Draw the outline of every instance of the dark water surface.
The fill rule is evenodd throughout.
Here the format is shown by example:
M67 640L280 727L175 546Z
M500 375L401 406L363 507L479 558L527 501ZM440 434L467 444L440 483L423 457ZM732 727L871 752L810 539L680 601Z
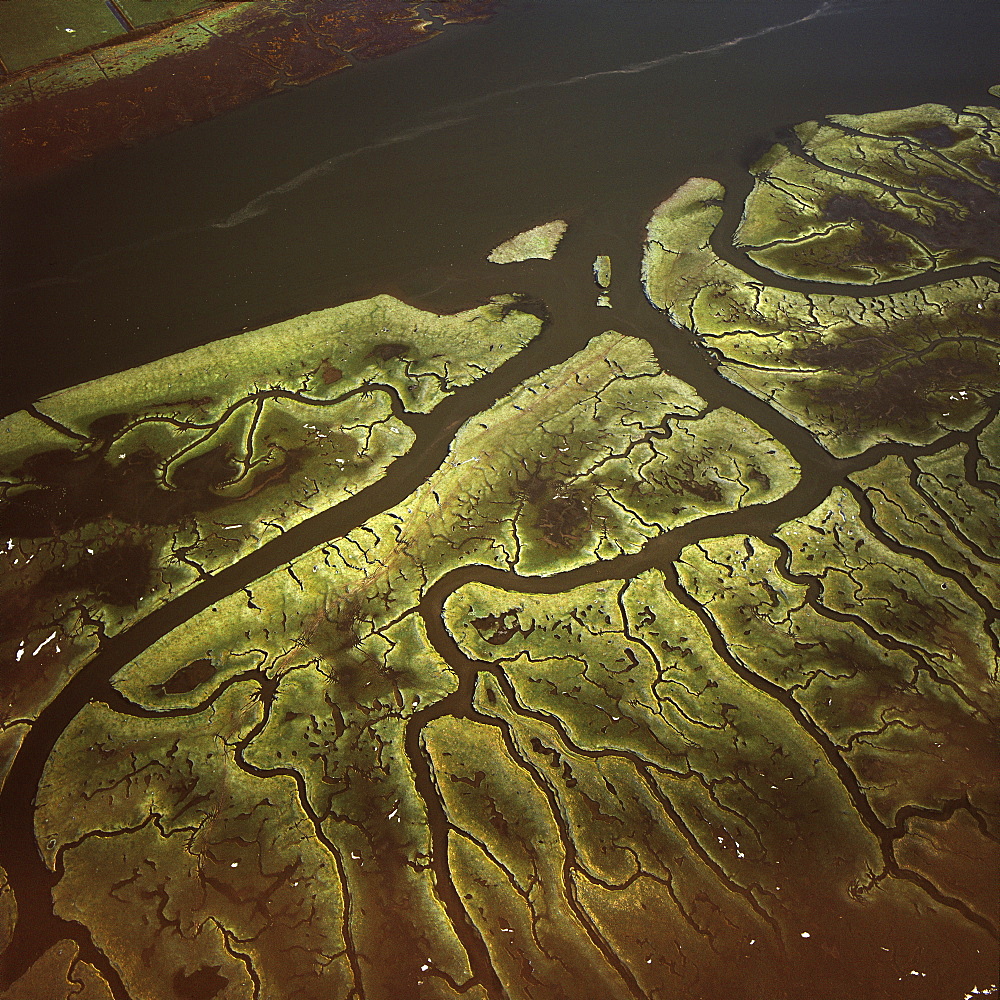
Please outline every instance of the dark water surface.
M376 292L391 291L420 306L449 311L510 288L544 295L555 313L554 337L579 337L611 324L611 313L594 310L589 265L598 252L613 256L618 326L657 321L651 312L632 313L621 293L636 287L641 234L652 208L689 175L712 175L741 195L749 185L745 165L784 127L827 113L871 111L933 101L957 106L988 101L987 87L998 80L994 46L1000 37L1000 6L980 0L834 0L820 5L810 0L548 0L508 3L490 25L456 28L428 44L75 169L32 188L6 193L3 209L4 412L9 412L47 392L266 323ZM483 260L491 247L521 229L561 215L572 227L555 262L500 268Z
M18 947L30 948L30 921L54 942L67 926L50 921L48 887L32 837L32 795L55 738L113 673L170 629L296 555L404 499L441 461L457 424L544 366L563 360L595 334L610 328L648 337L666 368L691 383L710 404L733 406L787 445L806 473L800 486L764 511L722 515L708 534L767 530L812 508L854 465L834 460L801 428L755 397L720 378L693 342L647 304L638 278L645 225L654 207L691 175L724 182L735 212L751 184L746 168L786 127L829 113L860 113L930 102L958 107L991 102L987 88L999 82L1000 5L981 0L543 0L507 3L489 25L453 28L431 43L82 166L62 176L3 193L3 411L9 413L54 390L285 318L385 291L434 312L456 311L508 290L543 298L553 317L547 332L512 361L414 424L419 442L383 482L305 523L175 600L105 646L100 656L58 696L27 740L5 791L3 860L23 910ZM491 248L523 229L560 217L571 225L554 261L497 266L485 262ZM648 550L640 561L596 564L567 579L534 582L538 590L559 589L667 563L706 530L700 521ZM597 308L591 264L598 253L612 257L611 311ZM930 999L938 985L917 983L907 995ZM444 582L426 601L443 602Z

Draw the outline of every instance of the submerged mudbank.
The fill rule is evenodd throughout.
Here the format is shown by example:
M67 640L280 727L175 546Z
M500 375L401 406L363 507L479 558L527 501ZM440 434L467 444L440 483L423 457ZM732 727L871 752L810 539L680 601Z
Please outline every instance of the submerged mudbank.
M366 484L392 482L398 464L414 456L422 419L544 336L545 308L523 296L443 318L381 296L201 349L43 400L0 425L7 427L6 486L0 503L11 579L8 756L14 759L1 801L9 882L0 886L8 997L957 998L994 989L999 828L995 769L1000 592L993 581L1000 535L996 256L987 237L969 237L998 201L993 134L997 113L927 109L854 117L849 154L866 164L890 164L896 148L914 175L900 195L881 203L886 179L824 168L816 155L773 150L758 168L740 239L760 261L780 271L834 282L925 274L918 288L885 295L794 293L756 280L723 259L710 240L721 216L721 185L705 178L688 182L655 211L644 255L649 301L699 337L722 375L767 400L831 453L826 495L817 503L796 449L739 411L712 405L667 369L644 338L611 331L490 397L475 400L440 432L448 446L404 498L379 506ZM241 565L266 539L371 495L352 524L300 546L292 534L269 546L269 565L226 595L209 589L225 565ZM186 620L151 637L126 663L106 667L105 639L179 593L206 595ZM937 197L932 257L915 253L912 227ZM816 222L778 196L791 190L818 218L850 200L852 216ZM50 922L29 928L17 912L50 907ZM874 248L875 212L897 213ZM958 264L981 270L942 281L935 271ZM594 278L605 293L610 261L599 257ZM799 135L826 135L832 124L802 126Z

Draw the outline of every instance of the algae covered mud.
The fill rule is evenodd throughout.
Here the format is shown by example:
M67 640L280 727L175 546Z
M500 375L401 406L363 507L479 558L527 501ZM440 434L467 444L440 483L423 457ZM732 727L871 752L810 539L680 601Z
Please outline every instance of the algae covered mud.
M388 294L361 297L51 393L0 421L0 559L4 560L0 935L3 998L375 998L787 1000L965 1000L996 994L1000 809L996 778L1000 503L1000 112L984 85L975 103L920 105L806 120L759 150L745 177L700 169L667 178L642 212L585 241L586 219L526 200L479 235L477 302L420 309Z

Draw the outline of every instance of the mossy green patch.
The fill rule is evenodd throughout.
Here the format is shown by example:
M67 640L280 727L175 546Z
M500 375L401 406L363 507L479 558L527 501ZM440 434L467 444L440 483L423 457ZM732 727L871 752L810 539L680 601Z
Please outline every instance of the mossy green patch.
M94 61L109 79L122 79L154 65L164 58L179 56L205 48L212 42L213 35L198 23L189 22L166 27L151 36L131 40L126 44L111 46L97 50L91 54Z
M32 74L30 80L31 93L34 98L41 98L46 96L69 92L89 85L104 79L101 68L92 56L88 53L62 61L51 67L39 69Z
M794 465L787 453L755 425L724 410L709 410L689 386L662 372L645 342L608 333L562 364L539 374L460 429L442 467L402 504L311 552L191 621L118 675L115 684L135 702L151 707L188 707L231 674L246 667L246 623L277 612L310 656L341 655L363 639L411 612L434 581L470 559L527 574L547 575L640 547L650 536L701 515L704 509L730 510L782 494L795 484ZM212 662L203 680L166 698L164 687L175 672L204 657ZM600 518L599 531L589 525Z
M118 0L118 4L132 23L137 26L169 20L206 9L214 5L221 5L221 0Z
M539 225L519 234L504 242L491 251L487 258L490 262L501 264L525 261L531 259L552 259L568 227L567 223L561 219Z
M679 324L696 332L721 361L719 372L763 398L813 432L828 450L839 456L853 455L886 440L927 444L953 429L971 429L988 410L989 400L1000 387L1000 302L989 279L976 277L956 279L910 291L863 298L796 292L768 287L718 257L708 242L721 217L722 186L712 180L691 179L660 206L649 223L643 271L648 298Z
M595 259L593 267L595 280L601 289L597 299L597 306L608 308L612 306L608 291L611 281L611 260L609 256L600 255Z

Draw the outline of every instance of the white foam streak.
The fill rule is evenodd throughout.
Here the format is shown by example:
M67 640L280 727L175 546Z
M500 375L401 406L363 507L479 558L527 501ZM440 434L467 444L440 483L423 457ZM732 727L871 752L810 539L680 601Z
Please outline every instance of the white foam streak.
M446 108L442 111L453 116L401 132L385 139L336 155L299 174L282 184L263 193L223 220L211 224L212 228L231 229L265 213L272 198L292 192L317 177L329 173L342 162L368 152L417 139L429 133L446 129L471 120L474 116L465 113L484 104L535 90L566 87L613 76L641 74L681 60L717 53L776 32L788 29L831 13L838 5L831 0L827 0L812 12L794 20L768 26L751 33L699 48L670 53L657 58L616 68L591 72L560 80L536 81L494 92Z

